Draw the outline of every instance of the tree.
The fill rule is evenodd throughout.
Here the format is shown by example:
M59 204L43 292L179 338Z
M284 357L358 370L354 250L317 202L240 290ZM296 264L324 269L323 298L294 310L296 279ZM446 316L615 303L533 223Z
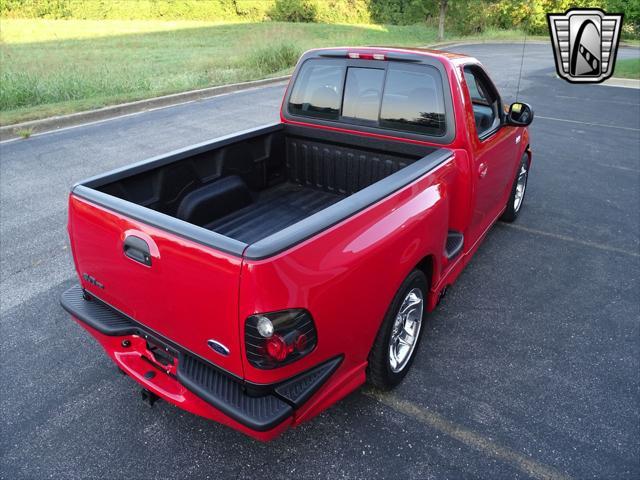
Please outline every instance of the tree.
M438 41L444 41L445 20L447 8L448 0L439 0L439 14L438 37Z

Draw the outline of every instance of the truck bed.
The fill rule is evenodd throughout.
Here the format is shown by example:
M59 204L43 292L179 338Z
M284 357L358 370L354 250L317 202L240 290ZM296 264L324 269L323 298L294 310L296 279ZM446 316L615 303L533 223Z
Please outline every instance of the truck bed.
M194 146L80 182L73 189L73 194L124 215L226 252L249 258L265 258L301 241L371 205L439 165L451 157L451 152L441 148L283 124L275 124Z
M259 194L253 203L243 208L205 225L206 228L248 244L253 243L296 223L311 215L320 211L344 198L344 195L324 191L290 182L287 182L265 190Z

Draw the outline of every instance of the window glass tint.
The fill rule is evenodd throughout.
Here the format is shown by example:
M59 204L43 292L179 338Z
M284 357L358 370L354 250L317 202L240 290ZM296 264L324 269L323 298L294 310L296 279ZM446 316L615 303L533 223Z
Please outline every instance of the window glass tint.
M343 104L342 116L355 119L377 122L383 86L384 76L385 71L381 69L363 68L352 68L347 69L347 74Z
M464 72L467 85L470 95L471 99L483 99L484 95L481 92L479 88L475 78L471 72L467 69L465 69Z
M500 105L497 98L492 94L490 90L486 85L480 73L472 67L465 67L463 71L467 88L471 97L477 134L481 137L485 134L492 131L498 126L500 117L499 112Z
M472 101L484 101L491 104L491 99L489 94L485 92L485 90L480 80L476 78L476 77L471 69L465 66L464 71L465 79Z
M446 129L445 118L444 100L440 76L436 68L430 67L411 68L390 66L387 75L380 116L380 126L393 129L439 136L443 135Z
M342 87L344 71L344 66L324 61L307 61L302 67L294 86L289 102L289 111L296 114L327 119L338 119L342 94Z

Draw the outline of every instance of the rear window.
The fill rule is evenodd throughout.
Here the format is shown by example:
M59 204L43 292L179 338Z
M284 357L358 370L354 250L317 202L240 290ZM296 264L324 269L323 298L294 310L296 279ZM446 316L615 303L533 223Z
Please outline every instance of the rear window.
M301 68L296 80L289 100L288 109L291 114L345 122L434 136L443 136L446 132L444 97L441 77L439 71L434 67L423 65L381 64L382 68L366 67L346 67L342 61L330 60L308 60Z
M380 126L388 128L440 136L444 134L446 129L444 103L441 80L437 70L432 67L423 67L419 69L392 68L388 71L380 115Z
M320 118L337 120L339 115L345 66L333 62L309 61L304 64L295 82L289 102L289 111L294 114Z
M347 74L342 112L342 116L353 119L374 122L378 122L379 111L382 95L385 70L381 69L361 68L356 68L352 67L347 69Z

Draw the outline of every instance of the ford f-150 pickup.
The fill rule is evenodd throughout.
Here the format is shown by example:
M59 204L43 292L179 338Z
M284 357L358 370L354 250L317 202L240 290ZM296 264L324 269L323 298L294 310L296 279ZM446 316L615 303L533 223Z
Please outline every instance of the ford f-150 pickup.
M399 383L409 370L421 337L423 322L464 267L495 220L514 221L522 206L531 160L528 127L534 116L530 106L517 102L506 109L496 88L478 61L466 56L431 50L386 48L333 48L308 51L300 59L284 96L278 123L194 145L77 183L70 193L68 231L79 284L63 293L60 303L103 347L118 367L142 386L142 398L151 403L160 398L189 411L234 428L262 441L309 419L366 382L385 390Z

